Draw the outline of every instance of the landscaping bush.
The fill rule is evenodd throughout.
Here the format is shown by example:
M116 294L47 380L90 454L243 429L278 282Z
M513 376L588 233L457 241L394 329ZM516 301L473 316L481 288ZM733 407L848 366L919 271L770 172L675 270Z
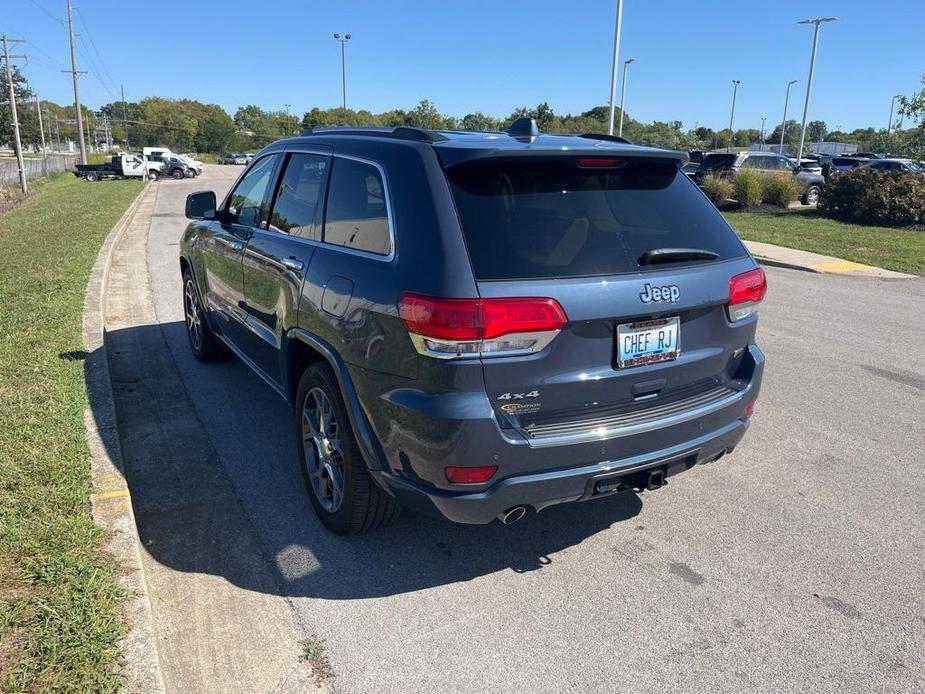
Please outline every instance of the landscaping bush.
M701 181L701 186L706 195L714 204L719 205L732 197L733 189L733 184L729 179L721 176L708 175Z
M897 226L925 224L925 176L918 176L908 173L885 173L862 167L833 177L821 193L818 209L828 217L868 224L879 224Z
M735 182L735 198L741 206L748 207L756 206L762 202L764 190L764 177L755 171L745 169L741 171L736 175Z
M797 200L802 192L802 186L798 180L791 174L784 172L776 172L766 176L764 182L764 189L763 198L765 202L786 209L793 202Z

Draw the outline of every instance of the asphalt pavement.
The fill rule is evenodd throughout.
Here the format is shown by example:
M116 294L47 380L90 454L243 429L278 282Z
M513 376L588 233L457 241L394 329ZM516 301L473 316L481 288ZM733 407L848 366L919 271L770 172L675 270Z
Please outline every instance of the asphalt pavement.
M256 532L262 550L304 632L324 638L337 692L803 692L925 692L925 281L837 276L768 267L769 293L762 307L758 342L768 357L765 379L750 432L733 455L675 478L662 490L555 507L514 526L460 526L407 512L388 528L358 538L342 539L327 533L312 513L296 462L292 416L283 401L236 360L205 366L192 359L184 333L178 255L185 195L197 189L227 190L241 168L209 166L198 180L159 182L147 253L149 280L159 323L195 411ZM239 572L225 578L248 591L267 589Z

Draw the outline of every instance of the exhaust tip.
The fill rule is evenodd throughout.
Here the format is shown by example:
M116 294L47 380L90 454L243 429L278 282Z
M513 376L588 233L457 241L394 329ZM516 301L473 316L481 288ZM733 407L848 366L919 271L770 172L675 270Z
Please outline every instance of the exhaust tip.
M499 515L499 518L503 524L508 525L515 523L523 518L526 514L527 510L525 506L515 506Z

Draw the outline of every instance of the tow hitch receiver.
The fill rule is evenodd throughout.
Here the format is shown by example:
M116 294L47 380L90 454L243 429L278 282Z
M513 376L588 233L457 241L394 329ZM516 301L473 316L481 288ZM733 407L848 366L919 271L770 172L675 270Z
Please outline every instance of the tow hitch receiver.
M667 485L666 466L655 468L633 472L622 476L608 478L597 481L594 487L594 495L617 493L631 490L638 493L647 490L655 490Z

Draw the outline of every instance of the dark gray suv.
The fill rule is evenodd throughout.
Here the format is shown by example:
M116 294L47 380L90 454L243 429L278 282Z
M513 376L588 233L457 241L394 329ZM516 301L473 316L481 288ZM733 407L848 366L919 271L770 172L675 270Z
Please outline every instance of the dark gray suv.
M235 353L294 409L300 466L314 507L325 525L338 534L365 531L390 521L399 505L435 511L463 523L512 522L554 504L661 487L668 477L731 452L746 432L759 389L765 359L755 343L757 309L766 291L766 277L718 211L680 170L686 154L619 143L602 136L540 135L534 122L523 118L505 132L438 132L406 128L318 130L271 144L257 155L220 205L211 191L189 195L180 258L189 343L202 362Z

